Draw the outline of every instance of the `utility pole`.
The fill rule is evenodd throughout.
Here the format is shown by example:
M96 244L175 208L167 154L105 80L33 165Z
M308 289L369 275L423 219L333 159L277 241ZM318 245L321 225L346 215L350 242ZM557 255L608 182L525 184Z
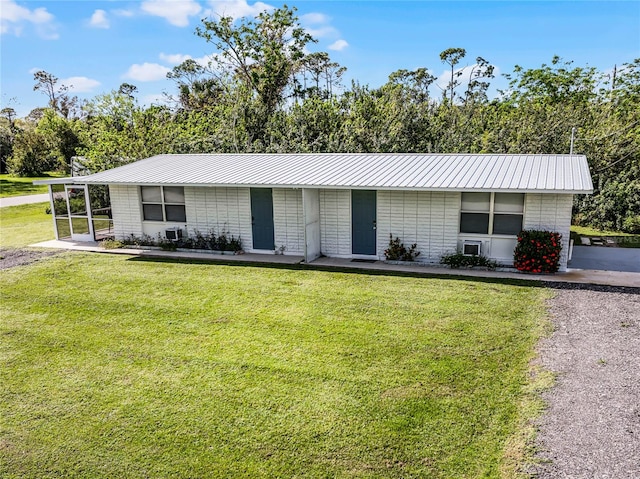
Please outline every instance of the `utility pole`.
M572 127L571 134L570 151L570 155L573 155L574 145L574 140L576 128L574 127Z

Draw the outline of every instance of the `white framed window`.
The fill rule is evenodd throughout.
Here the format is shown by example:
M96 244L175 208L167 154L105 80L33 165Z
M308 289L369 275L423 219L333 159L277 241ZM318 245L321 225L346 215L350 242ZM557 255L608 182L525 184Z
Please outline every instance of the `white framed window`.
M462 192L462 198L460 224L460 233L516 236L522 230L524 211L524 193L519 193Z
M141 186L141 192L143 219L147 221L179 222L184 223L186 219L185 200L183 187L167 186Z

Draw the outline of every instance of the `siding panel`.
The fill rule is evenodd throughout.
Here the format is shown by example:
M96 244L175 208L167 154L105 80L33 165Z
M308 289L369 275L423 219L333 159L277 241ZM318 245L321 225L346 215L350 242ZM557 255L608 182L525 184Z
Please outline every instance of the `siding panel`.
M384 251L388 246L390 236L397 237L409 248L414 242L421 253L417 260L430 263L437 263L443 254L455 252L457 241L460 200L460 193L426 192L420 192L410 191L406 192L378 191L378 255L384 259Z
M351 244L351 195L350 190L342 190L324 189L319 191L320 201L321 243L321 249L322 253L328 256L348 256L352 255Z
M273 195L274 221L274 230L276 250L283 246L286 253L304 254L304 226L302 196L302 190L298 189L293 189L273 188Z
M141 205L139 191L139 187L126 185L109 185L109 192L111 200L111 204L114 228L114 236L119 239L123 239L131 235L139 237L143 234L141 209Z
M203 233L213 231L217 234L224 232L242 239L243 249L252 249L252 238L249 188L217 187L185 187L185 204L189 235L194 235L196 231Z
M572 214L573 195L569 194L533 194L529 193L525 195L525 206L524 229L539 229L559 232L562 236L562 247L560 265L561 270L566 270L568 257L569 242L571 218Z

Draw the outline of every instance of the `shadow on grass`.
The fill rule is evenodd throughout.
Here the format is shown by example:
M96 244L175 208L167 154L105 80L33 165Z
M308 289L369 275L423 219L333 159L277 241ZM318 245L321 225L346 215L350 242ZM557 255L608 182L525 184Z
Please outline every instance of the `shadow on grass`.
M541 280L469 276L462 274L446 274L434 273L426 271L414 272L387 270L372 270L357 268L351 268L347 266L329 266L300 263L296 264L287 264L244 261L231 262L217 259L202 259L136 256L127 261L140 262L183 264L204 264L232 267L255 267L269 269L277 269L297 271L317 271L376 276L403 277L424 278L494 284L502 284L514 286L563 289L585 290L607 292L616 292L635 295L640 295L640 287L614 286L554 281L539 281Z

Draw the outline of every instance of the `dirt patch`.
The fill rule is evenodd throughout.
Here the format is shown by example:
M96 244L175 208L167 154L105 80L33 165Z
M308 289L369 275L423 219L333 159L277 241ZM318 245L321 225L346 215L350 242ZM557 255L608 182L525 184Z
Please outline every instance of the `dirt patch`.
M555 298L551 302L550 309L555 330L552 336L541 343L540 359L544 367L557 374L557 384L543 396L549 407L539 422L538 446L540 463L532 473L539 478L623 478L640 477L640 339L640 292L636 289L598 287L585 289L559 289Z
M0 269L5 269L28 264L35 262L42 258L51 256L61 253L57 250L45 251L29 249L0 249Z

